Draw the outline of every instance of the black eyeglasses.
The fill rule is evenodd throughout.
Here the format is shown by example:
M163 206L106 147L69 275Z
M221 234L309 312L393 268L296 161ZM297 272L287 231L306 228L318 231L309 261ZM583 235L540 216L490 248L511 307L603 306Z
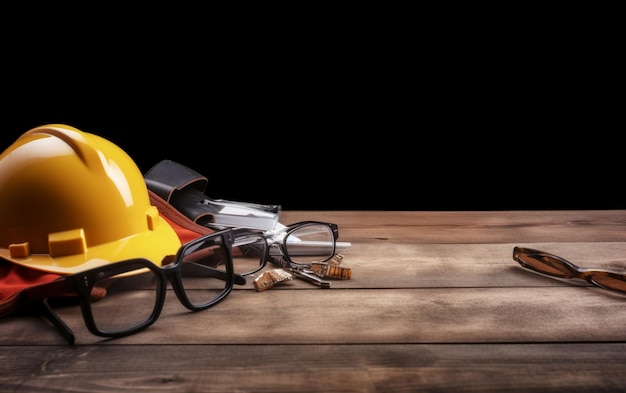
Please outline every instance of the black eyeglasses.
M522 247L515 247L513 251L513 259L525 268L550 277L560 279L577 279L586 281L588 283L601 288L626 293L626 274L603 269L592 269L582 268L556 255L541 251Z
M55 325L71 344L75 343L73 333L54 312L48 304L48 297L62 293L77 294L85 324L91 333L98 336L114 338L136 333L147 328L157 320L163 307L169 281L179 301L189 310L196 311L207 309L224 300L231 291L234 284L242 285L246 283L246 279L234 273L231 246L233 244L232 229L226 229L194 240L183 245L176 254L165 259L162 268L146 259L133 259L109 264L63 277L55 281L30 288L26 292L27 298L39 303L45 316Z
M303 221L288 226L277 231L269 231L261 232L248 229L233 229L233 255L235 272L242 275L248 275L253 274L263 269L268 261L281 267L294 268L301 268L308 267L314 262L326 262L334 256L336 249L336 241L338 237L338 228L337 224L315 221Z

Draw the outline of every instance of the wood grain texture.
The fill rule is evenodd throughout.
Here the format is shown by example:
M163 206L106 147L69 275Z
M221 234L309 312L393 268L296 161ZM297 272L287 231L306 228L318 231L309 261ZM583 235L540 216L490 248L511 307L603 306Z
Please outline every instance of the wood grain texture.
M603 344L593 343L576 345L549 343L545 344L464 344L310 345L118 345L65 347L35 346L30 347L14 346L0 347L0 390L4 392L203 392L417 392L572 392L625 391L626 379L624 375L626 346L622 343Z
M146 331L121 339L105 340L89 334L76 305L56 309L76 335L76 346L69 346L45 319L22 312L0 320L0 391L103 392L221 392L228 391L261 392L303 391L312 392L562 392L626 391L626 297L588 286L553 280L524 270L512 258L513 246L520 245L552 252L584 267L626 269L626 211L444 212L283 212L281 220L284 224L311 219L338 223L341 241L351 242L341 264L352 268L351 280L333 280L331 289L320 289L298 279L262 292L255 291L251 280L244 286L237 286L225 301L210 309L194 313L185 310L170 289L161 318Z

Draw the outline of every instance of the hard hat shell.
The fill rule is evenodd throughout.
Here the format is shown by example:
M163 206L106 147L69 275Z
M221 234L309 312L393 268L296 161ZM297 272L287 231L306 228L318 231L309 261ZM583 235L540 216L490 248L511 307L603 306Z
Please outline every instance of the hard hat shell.
M181 244L176 232L150 203L148 192L142 173L127 153L107 139L61 124L50 124L31 129L21 136L0 155L0 257L18 264L45 271L62 274L69 274L104 264L132 258L147 258L159 266L164 256L175 254Z

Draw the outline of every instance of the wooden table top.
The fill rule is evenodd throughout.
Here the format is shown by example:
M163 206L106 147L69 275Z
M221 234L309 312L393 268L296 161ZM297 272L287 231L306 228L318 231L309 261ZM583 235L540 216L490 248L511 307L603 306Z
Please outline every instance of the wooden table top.
M314 392L484 392L626 391L626 296L595 288L553 280L524 270L512 258L513 247L519 245L552 252L584 267L626 267L626 210L596 210L590 211L401 212L393 211L284 211L280 218L283 225L308 219L338 223L341 241L352 243L344 252L343 266L352 268L352 279L334 282L329 290L298 280L257 293L250 279L244 287L236 287L226 300L211 309L195 313L189 312L169 292L160 319L147 330L127 337L106 341L87 332L78 306L59 309L59 314L77 336L73 347L42 317L23 315L0 318L0 391L179 392L263 392L301 391Z

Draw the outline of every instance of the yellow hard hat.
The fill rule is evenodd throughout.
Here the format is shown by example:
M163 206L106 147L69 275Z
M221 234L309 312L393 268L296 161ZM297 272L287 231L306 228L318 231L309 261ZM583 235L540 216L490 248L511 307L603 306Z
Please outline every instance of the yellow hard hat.
M159 266L164 256L175 254L181 244L176 232L150 203L148 191L141 171L127 153L110 141L96 135L62 124L48 124L29 130L20 137L0 155L0 257L18 264L44 271L61 274L75 273L89 268L132 258L147 258Z

